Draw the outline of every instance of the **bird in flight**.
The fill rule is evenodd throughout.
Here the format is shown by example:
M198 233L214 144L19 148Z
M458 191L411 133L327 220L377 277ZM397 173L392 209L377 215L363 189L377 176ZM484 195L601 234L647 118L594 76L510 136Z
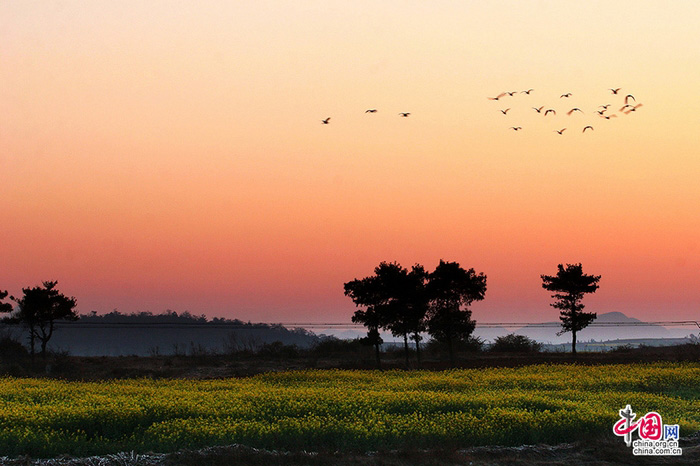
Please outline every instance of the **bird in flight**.
M513 129L515 131L521 130L523 128L519 126L517 127L510 127L510 129Z
M601 116L607 120L611 119L609 118L614 118L618 116L615 114L611 115L608 115L610 116L604 115Z
M590 129L593 130L595 129L591 126L589 125L585 127L584 127L582 132L584 132L585 134L586 129Z
M500 98L505 96L507 94L504 92L502 93L501 93L495 97L488 97L489 100L499 100Z
M629 114L631 112L637 111L636 110L636 109L644 105L640 103L641 104L639 104L635 106L628 106L630 107L628 111L624 113Z
M331 117L329 117L323 120L321 120L322 124L329 124L329 119L330 121Z
M408 117L410 114L410 112L402 112L398 114L402 117Z
M510 95L508 96L512 96L518 91L509 92L507 90L506 94Z
M565 93L560 96L560 98L568 98L573 94L569 93Z
M535 89L529 89L527 90L521 91L521 93L524 93L528 95Z
M551 112L552 113L555 115L556 115L556 111L553 109L549 109L545 111L545 116L549 113Z
M633 95L629 94L625 96L625 104L627 104L629 99L631 99L635 101L636 103L636 100Z
M604 114L606 110L607 109L603 110L599 110L595 112L598 113L600 116L604 116Z
M628 108L632 108L634 106L627 104L626 104L622 107L621 107L619 111L622 112L626 112L624 111Z
M503 113L504 115L508 114L506 113L511 109L509 108L508 108L504 110L500 110L502 114Z
M603 108L603 109L607 110L607 108L611 106L611 104L607 104L605 105L600 105L599 108Z
M376 113L377 111L377 109L369 109L364 112L366 113Z
M576 107L567 112L567 116L568 114L569 116L576 111L583 113L583 111L579 108Z
M562 133L568 128L564 128L560 130L554 130L554 132L558 133L560 135L564 134Z
M616 89L611 88L608 90L611 90L613 95L618 94L618 92L622 89L620 88L614 88Z
M538 108L532 107L537 113L541 113L541 112L544 107L545 106L542 106Z

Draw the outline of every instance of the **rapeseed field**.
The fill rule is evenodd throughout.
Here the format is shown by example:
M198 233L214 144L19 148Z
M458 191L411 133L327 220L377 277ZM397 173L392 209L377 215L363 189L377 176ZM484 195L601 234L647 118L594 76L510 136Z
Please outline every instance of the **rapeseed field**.
M0 378L0 455L55 456L61 454L88 455L127 451L165 451L237 443L255 447L296 450L368 450L406 448L444 448L480 445L514 445L540 443L557 443L612 435L612 425L619 419L618 410L630 404L639 417L652 410L660 413L665 424L679 424L681 437L700 430L700 363L655 363L594 366L556 365L440 371L384 371L309 370L261 374L251 378L213 380L131 379L96 382L74 382L42 379Z

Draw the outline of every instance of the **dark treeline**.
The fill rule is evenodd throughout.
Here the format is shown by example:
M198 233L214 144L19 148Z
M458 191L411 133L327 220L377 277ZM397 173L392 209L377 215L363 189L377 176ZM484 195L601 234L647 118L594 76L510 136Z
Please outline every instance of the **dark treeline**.
M277 325L238 323L234 321L228 323L206 322L193 322L185 319L179 320L160 320L160 315L156 314L150 319L134 319L127 317L116 319L114 315L104 321L100 316L82 318L73 322L62 322L55 332L47 348L50 352L80 356L150 356L255 353L274 343L305 349L316 345L320 338L304 329L290 329ZM26 326L16 325L6 325L0 334L0 338L8 337L29 347L29 335Z
M94 311L88 314L78 315L75 311L76 299L67 297L56 289L57 282L45 282L37 287L23 288L21 297L8 296L6 291L0 290L0 311L7 316L3 318L2 340L14 348L12 340L20 344L26 342L32 359L38 346L42 357L46 358L48 351L88 356L157 355L251 352L257 351L275 342L302 348L310 348L318 342L319 338L307 330L299 328L289 329L281 325L245 322L237 319L216 318L210 319L203 315L194 315L186 311L179 313L169 310L159 314L144 312L125 314L115 311L102 315Z
M79 317L79 322L85 324L118 324L122 323L129 324L178 324L189 325L224 324L239 327L263 327L270 328L279 326L274 324L254 323L242 321L238 319L232 319L217 317L209 319L204 314L200 315L194 315L187 311L179 313L169 309L162 313L156 314L149 311L134 312L126 314L115 310L106 314L97 314L96 310L88 314L81 314Z
M160 313L154 313L145 311L126 314L115 311L101 315L94 313L84 314L75 322L62 322L53 343L54 348L68 350L71 354L92 355L166 355L215 353L230 354L242 351L255 352L274 342L305 348L312 347L319 340L317 336L302 328L289 328L276 324L244 322L238 319L216 318L209 319L203 315L194 315L186 311L180 313L170 310Z

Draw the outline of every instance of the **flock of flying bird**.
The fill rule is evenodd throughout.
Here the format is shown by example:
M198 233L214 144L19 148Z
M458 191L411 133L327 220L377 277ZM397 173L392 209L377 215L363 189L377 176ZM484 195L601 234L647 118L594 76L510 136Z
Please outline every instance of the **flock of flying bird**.
M624 104L619 110L620 114L628 115L629 113L634 112L644 104L637 103L635 96L627 93L624 97ZM595 111L595 115L606 120L617 117L617 113L607 113L612 104L608 103L597 107ZM495 101L499 101L504 98L511 97L519 93L529 95L535 89L530 89L522 91L503 92L494 97L488 97L489 100ZM545 105L538 107L531 107L536 113L546 117L550 114L555 115L557 114L556 110L552 108L545 109ZM566 112L568 117L577 112L584 113L579 107L574 107ZM621 88L610 88L611 95L620 95ZM569 92L560 95L560 99L569 99L573 94ZM593 125L588 125L583 128L582 132L584 133L588 130L594 131ZM552 131L562 136L567 127ZM500 109L500 112L504 115L508 115L510 108ZM516 131L522 130L522 126L511 126L509 129Z
M619 109L619 113L626 115L635 111L643 105L637 102L635 97L631 94L624 95L624 105ZM609 120L618 116L617 112L608 114L608 111L612 104L607 104L599 105L595 111L595 115L603 119ZM487 97L492 101L500 101L505 98L514 96L517 94L523 94L530 95L535 89L529 89L521 91L503 92L494 97ZM539 107L531 107L536 113L546 117L551 114L556 116L557 112L554 108L547 108L546 110L544 105ZM574 107L566 112L567 117L578 112L585 114L579 107ZM610 88L611 95L620 95L621 88ZM594 127L590 124L582 128L583 134L588 130L594 131ZM560 95L560 99L569 99L573 94L569 92ZM512 107L500 109L500 113L507 116ZM409 112L399 112L399 116L405 118L412 114ZM377 108L366 109L364 113L377 113ZM567 128L563 128L554 130L557 134L562 135ZM509 129L516 131L522 130L522 126L511 126ZM322 124L326 125L330 123L331 117L321 120Z
M407 117L412 113L408 112L401 112L397 114L402 117ZM323 124L329 124L331 117L327 117L326 119L321 120L322 125ZM363 113L377 113L377 109L371 108L373 109L368 109Z

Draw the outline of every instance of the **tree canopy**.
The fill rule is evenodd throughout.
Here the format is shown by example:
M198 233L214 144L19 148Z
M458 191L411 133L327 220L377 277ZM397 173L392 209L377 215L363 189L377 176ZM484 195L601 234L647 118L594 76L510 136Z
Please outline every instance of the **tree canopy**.
M8 296L8 292L0 290L0 308L0 313L8 313L12 311L13 309L12 305L9 303L5 303L1 302L3 300Z

